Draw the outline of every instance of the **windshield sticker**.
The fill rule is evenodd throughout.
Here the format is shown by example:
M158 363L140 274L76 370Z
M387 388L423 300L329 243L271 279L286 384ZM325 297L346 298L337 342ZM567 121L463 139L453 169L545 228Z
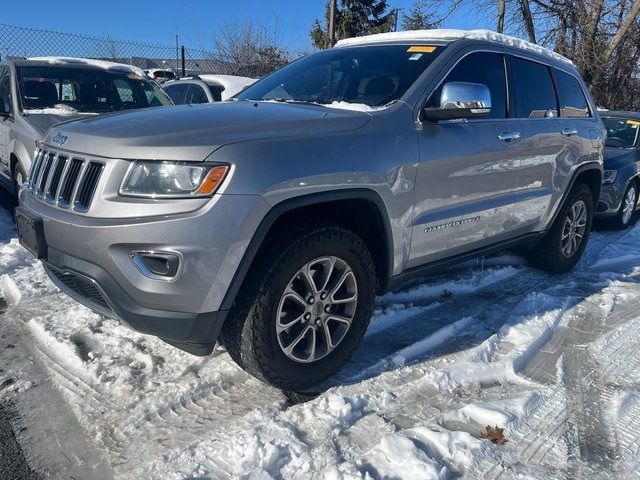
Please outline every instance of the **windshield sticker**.
M421 53L418 53L411 55L409 58L410 61L414 61L419 60L422 56L422 54Z
M636 126L636 127L640 125L640 121L632 120L627 120L626 124L627 123L629 125Z
M134 80L142 80L142 77L134 73L131 73L127 75L128 78Z
M409 53L432 53L436 50L436 46L412 46L406 51Z

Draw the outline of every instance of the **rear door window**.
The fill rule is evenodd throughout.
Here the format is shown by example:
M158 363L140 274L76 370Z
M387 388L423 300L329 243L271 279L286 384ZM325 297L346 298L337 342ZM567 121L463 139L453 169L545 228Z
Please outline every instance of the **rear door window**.
M555 87L551 75L549 68L545 65L517 57L511 57L511 66L515 89L515 97L517 118L553 118L558 116L558 110Z
M554 73L558 92L560 107L560 112L562 117L578 118L583 117L590 117L590 113L587 100L580 84L575 77L559 70L554 69Z
M164 88L167 94L174 103L175 104L182 104L183 100L184 94L189 84L174 84L176 85L167 86Z
M193 83L189 88L186 98L185 103L189 104L193 104L208 103L208 99L206 93L202 87Z
M491 95L492 108L489 114L483 116L482 118L505 118L507 111L507 92L503 57L501 54L488 52L477 52L464 57L451 71L446 77L439 88L435 91L428 102L428 106L433 107L438 107L439 105L442 87L447 83L452 82L465 82L482 84L488 87Z

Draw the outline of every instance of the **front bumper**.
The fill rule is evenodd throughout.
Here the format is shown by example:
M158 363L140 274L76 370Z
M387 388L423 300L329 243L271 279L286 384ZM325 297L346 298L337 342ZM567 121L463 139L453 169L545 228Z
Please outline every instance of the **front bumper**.
M600 196L595 209L595 215L599 217L608 217L616 215L620 208L624 191L625 185L620 185L616 182L611 184L602 185Z
M108 317L121 320L136 331L157 336L163 340L179 348L195 355L209 355L213 349L226 315L228 311L219 311L196 314L148 308L139 305L123 290L105 270L88 262L81 260L49 247L47 259L42 261L46 272L57 287L72 298L98 313Z
M267 205L261 197L245 195L218 195L197 211L161 217L135 217L127 219L103 219L80 215L48 206L24 189L21 193L21 210L29 217L41 221L45 245L42 261L49 276L62 291L102 315L120 319L137 331L154 335L177 347L197 355L206 355L212 351L227 311L221 306L250 237L248 232L253 232ZM170 281L157 280L144 275L129 257L132 251L171 251L180 253L181 262L179 275Z

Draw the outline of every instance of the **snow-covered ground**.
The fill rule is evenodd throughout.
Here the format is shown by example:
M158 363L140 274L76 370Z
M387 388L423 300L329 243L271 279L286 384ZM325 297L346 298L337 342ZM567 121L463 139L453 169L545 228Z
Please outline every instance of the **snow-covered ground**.
M59 293L36 262L18 245L9 215L0 208L0 334L0 386L10 375L14 383L0 387L0 399L10 397L25 419L54 438L45 443L61 450L82 478L223 479L299 479L560 478L640 478L640 225L625 232L595 232L578 267L568 275L553 276L531 269L520 257L506 256L474 263L378 298L372 325L356 355L317 398L298 404L242 372L219 346L210 357L196 358L95 314ZM505 444L495 444L482 436L487 425L504 428ZM53 468L39 455L26 452L44 468ZM38 438L31 438L26 448L38 448ZM85 452L72 445L89 445Z

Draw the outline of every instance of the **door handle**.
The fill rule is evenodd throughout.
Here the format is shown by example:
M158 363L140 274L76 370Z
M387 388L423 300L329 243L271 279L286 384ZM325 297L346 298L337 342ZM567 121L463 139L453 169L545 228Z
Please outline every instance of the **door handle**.
M566 128L561 131L562 136L563 135L568 136L577 135L578 131L576 128Z
M515 131L513 132L503 132L498 135L498 139L504 141L518 140L521 136L520 132Z

